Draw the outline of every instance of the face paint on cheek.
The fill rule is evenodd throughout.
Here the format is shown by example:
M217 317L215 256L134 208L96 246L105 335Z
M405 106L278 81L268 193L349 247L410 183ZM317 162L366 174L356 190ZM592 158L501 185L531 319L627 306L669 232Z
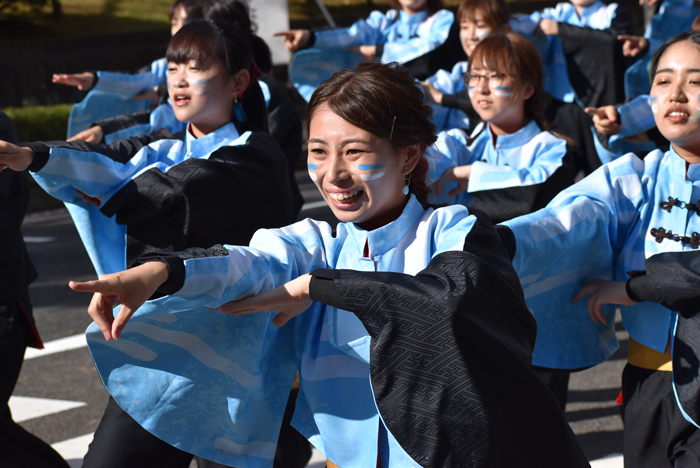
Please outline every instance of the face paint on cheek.
M491 31L483 31L477 30L476 33L477 37L481 40L482 40L491 35Z
M700 120L700 112L698 112L688 121L691 123L693 123L699 120ZM697 98L696 106L696 110L700 111L700 93Z
M359 164L358 169L363 172L370 171L367 173L359 175L363 181L369 181L377 179L382 177L385 175L384 166L382 165L375 165Z
M307 164L308 170L309 175L312 181L316 182L317 180L317 176L315 172L311 172L313 171L315 171L319 168L318 167L316 164L309 164L311 163Z
M493 89L493 91L494 95L498 97L510 97L512 93L512 88L503 86L500 86Z
M195 87L199 88L195 90L195 94L203 94L207 89L207 85L211 82L212 78L206 78L208 79L204 79L192 80L190 84L194 87Z
M468 94L470 98L475 96L476 95L476 91L474 91L474 87L470 86L468 86L467 91L468 89Z

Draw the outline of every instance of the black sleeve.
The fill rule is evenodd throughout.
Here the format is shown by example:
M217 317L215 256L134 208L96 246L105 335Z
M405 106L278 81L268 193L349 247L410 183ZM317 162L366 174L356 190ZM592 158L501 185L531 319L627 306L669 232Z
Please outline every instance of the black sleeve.
M26 250L21 230L22 222L29 203L29 190L28 175L26 171L18 172L7 169L0 172L0 300L10 300L25 290L32 281L36 278L37 274ZM16 144L18 139L16 130L11 120L7 115L0 111L0 140Z
M185 272L184 261L190 259L196 258L217 257L228 256L228 251L221 245L215 245L209 248L191 248L181 252L161 252L155 251L147 253L142 256L135 261L132 267L138 266L148 262L159 261L164 263L168 266L169 274L168 280L161 285L151 299L173 294L180 290L183 287L185 279Z
M629 297L637 302L644 301L657 302L670 309L678 312L684 317L688 318L700 311L700 251L691 251L687 252L667 252L651 256L645 262L646 272L631 277L626 284Z
M208 159L191 158L173 166L165 173L155 168L144 171L126 184L100 208L107 217L116 216L116 223L127 226L127 265L131 265L137 258L151 251L179 251L192 247L220 244L247 245L255 231L262 228L280 227L292 222L292 199L285 158L273 138L262 132L253 132L246 144L222 147L212 153Z
M468 116L470 127L472 130L481 122L481 118L472 105L471 101L467 95L464 93L452 94L443 94L441 105L450 108L456 108L461 110Z
M472 192L470 194L472 198L471 206L487 214L494 223L499 223L522 215L531 213L545 206L560 192L572 184L575 176L573 160L570 151L567 151L561 166L545 181L538 184Z
M83 141L71 141L73 142L60 141L20 143L20 146L29 147L34 153L34 160L28 169L33 172L40 171L48 161L51 148L67 148L79 151L100 153L117 162L124 163L128 161L140 150L145 146L159 138L158 136L148 135L143 137L133 137L128 139L118 140L108 145L102 144L96 144Z
M588 175L600 166L601 162L595 146L592 127L592 118L581 109L577 104L560 101L550 96L546 96L545 117L550 126L550 130L559 134L571 140L569 150L572 156L574 167L574 173L581 171Z
M375 400L383 421L402 447L422 466L428 468L448 466L468 466L476 451L492 466L520 466L525 459L532 466L584 467L588 465L554 398L531 371L530 364L537 327L524 302L521 286L493 227L486 217L477 214L478 220L466 239L464 251L443 253L433 258L426 268L415 276L397 273L338 270L315 270L311 282L311 299L328 301L330 305L352 312L360 319L370 335L370 378Z
M603 30L594 29L589 27L581 27L559 22L559 34L566 59L569 78L578 98L585 107L596 107L623 102L625 98L624 89L624 72L627 67L627 61L622 54L622 42L617 40L617 36L621 32L611 28Z
M150 123L150 118L151 110L146 110L130 114L126 114L113 117L94 122L92 126L99 126L102 128L104 135L110 134L115 132L121 130L139 125Z

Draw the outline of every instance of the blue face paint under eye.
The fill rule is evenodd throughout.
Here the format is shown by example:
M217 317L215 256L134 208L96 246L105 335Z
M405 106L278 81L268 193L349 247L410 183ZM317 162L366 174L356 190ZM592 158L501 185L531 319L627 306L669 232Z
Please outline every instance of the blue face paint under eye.
M375 165L369 164L359 164L357 168L361 171L373 171L367 174L361 174L360 178L365 181L375 180L385 175L384 166L376 164Z
M308 171L309 175L312 181L316 182L317 178L316 172L312 172L318 169L318 165L309 163L308 165L307 163Z
M361 164L359 165L358 166L359 170L363 171L381 169L385 167L382 165L375 165Z
M502 97L510 97L512 89L509 87L501 86L499 86L492 89L495 96Z
M211 78L207 78L209 79L204 79L192 80L191 85L196 86L200 86L206 84L210 81L211 81Z
M318 165L316 164L312 164L310 163L307 165L309 170L316 170L318 169Z
M650 102L655 102L657 99L657 97L650 97ZM700 95L698 98L700 99Z

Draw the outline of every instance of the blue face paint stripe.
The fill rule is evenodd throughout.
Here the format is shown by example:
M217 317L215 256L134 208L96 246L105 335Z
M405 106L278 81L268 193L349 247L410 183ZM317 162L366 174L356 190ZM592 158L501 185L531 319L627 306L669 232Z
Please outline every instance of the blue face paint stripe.
M511 91L512 89L513 88L502 86L500 86L495 88L496 90L505 91Z
M309 170L316 170L318 169L318 165L317 164L313 164L309 163L310 164L307 164Z
M202 79L194 80L190 83L194 86L198 86L206 84L210 81L211 81L211 78L207 79Z
M650 100L650 102L655 102L657 99L657 97L651 97ZM700 94L698 97L699 101L700 99Z
M365 164L362 164L358 165L359 170L363 171L381 169L385 167L382 165L373 165Z

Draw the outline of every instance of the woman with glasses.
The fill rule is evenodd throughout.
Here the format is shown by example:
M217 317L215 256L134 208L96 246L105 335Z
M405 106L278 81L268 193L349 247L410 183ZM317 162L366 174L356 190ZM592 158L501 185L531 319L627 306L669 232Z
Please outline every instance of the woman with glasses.
M538 52L526 38L514 33L506 33L486 38L477 45L472 54L465 80L472 105L483 121L469 138L460 129L441 133L435 147L446 156L434 159L430 175L435 182L434 188L438 202L471 206L483 211L496 223L540 209L560 191L573 182L573 164L567 152L567 142L547 131L548 127L543 114L543 70Z

